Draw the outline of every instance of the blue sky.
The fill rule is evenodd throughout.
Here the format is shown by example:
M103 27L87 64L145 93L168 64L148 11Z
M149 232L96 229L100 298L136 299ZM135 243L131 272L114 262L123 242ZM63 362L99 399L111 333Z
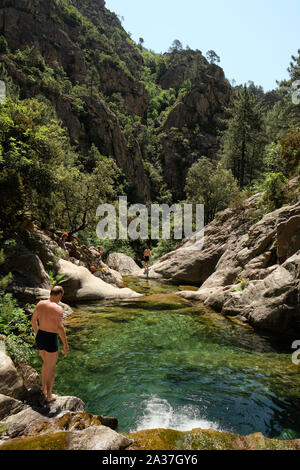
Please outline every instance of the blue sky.
M137 42L141 36L144 40L144 46L156 52L167 52L174 39L179 39L184 47L188 46L193 49L200 49L204 55L208 50L213 49L221 58L220 66L224 69L226 77L230 80L235 79L238 84L252 80L256 85L260 85L267 91L277 87L276 80L280 80L288 77L287 69L291 59L291 55L297 55L297 51L300 47L300 0L157 0L106 0L106 7L125 19L121 22L125 30L131 33L132 39Z

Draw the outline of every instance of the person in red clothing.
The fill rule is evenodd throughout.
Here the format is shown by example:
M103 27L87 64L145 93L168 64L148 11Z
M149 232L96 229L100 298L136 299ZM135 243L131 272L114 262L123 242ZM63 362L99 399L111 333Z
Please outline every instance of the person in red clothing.
M97 248L97 252L99 253L100 262L103 254L103 253L100 246Z
M70 235L66 232L63 232L58 242L59 246L64 250L68 258L69 258L70 254L70 250L67 248L65 244L69 236Z

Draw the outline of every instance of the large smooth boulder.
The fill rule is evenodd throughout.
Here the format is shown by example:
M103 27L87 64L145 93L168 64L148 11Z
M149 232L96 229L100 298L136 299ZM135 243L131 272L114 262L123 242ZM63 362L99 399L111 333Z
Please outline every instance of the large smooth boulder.
M103 280L106 283L111 284L117 287L122 287L123 283L123 279L121 274L115 270L110 268L110 267L102 262L100 264L101 268L93 275L96 277Z
M164 255L160 260L149 268L147 276L150 278L170 280L177 283L183 283L201 285L214 273L217 268L218 263L226 251L230 252L243 235L247 233L253 223L247 215L249 211L253 211L262 193L260 193L252 196L244 202L243 209L239 211L229 208L222 212L208 225L188 239L184 239L177 249ZM138 271L133 274L144 278L146 275ZM231 279L234 276L229 273Z
M78 266L82 266L88 268L90 264L95 266L99 269L94 275L109 284L111 284L117 287L122 287L123 281L122 277L119 272L112 269L107 265L103 262L97 250L94 246L87 247L87 246L82 244L78 238L74 235L72 235L71 240L66 243L66 247L70 250L70 257L68 260Z
M41 260L35 252L31 250L21 241L17 241L16 245L7 246L4 251L5 259L5 263L0 267L4 274L11 272L13 276L13 284L20 287L41 288L47 289L51 287L51 283L49 277Z
M128 288L118 288L106 283L89 272L89 270L81 266L77 266L70 262L63 260L59 260L59 275L63 274L65 276L63 286L65 292L64 297L68 302L91 300L112 299L127 299L141 297L142 295L135 292Z
M18 373L16 368L13 362L10 357L5 354L4 352L0 351L0 393L4 395L19 399L23 397L26 390L25 390L22 379Z
M84 431L70 433L68 437L68 450L121 450L126 448L132 444L132 439L130 439L105 426L99 426L95 427L90 427L83 430Z
M206 305L229 316L239 316L245 319L254 327L261 329L291 333L298 329L300 325L300 250L289 258L281 265L276 265L269 270L269 274L263 279L254 280L250 280L242 290L239 283L227 286L219 285L213 285L206 283L197 291L188 291L178 292L177 294L187 299L201 300Z
M114 270L119 272L122 275L129 275L140 270L139 266L138 266L132 258L125 254L121 253L116 253L114 252L109 255L106 261L107 265Z
M258 222L253 223L259 216L257 203L261 196L261 192L244 201L237 211L231 208L222 212L200 232L182 243L180 247L164 256L149 269L149 277L169 279L176 282L183 280L200 285L198 291L181 291L177 294L187 299L199 300L218 312L222 312L230 316L238 315L256 328L288 333L300 327L299 296L299 252L300 202L282 207L263 216ZM203 233L204 235L203 245L199 247Z

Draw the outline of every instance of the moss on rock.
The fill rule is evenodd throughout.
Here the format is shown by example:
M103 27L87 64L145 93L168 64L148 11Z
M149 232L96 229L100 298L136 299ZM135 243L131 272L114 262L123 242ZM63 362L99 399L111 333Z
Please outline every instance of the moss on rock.
M146 430L125 434L125 436L134 440L133 444L127 450L300 450L300 439L288 441L265 438L261 433L257 433L246 436L242 436L227 432L222 432L209 429L208 430L196 429L189 431L179 431L167 429L156 429L152 430Z

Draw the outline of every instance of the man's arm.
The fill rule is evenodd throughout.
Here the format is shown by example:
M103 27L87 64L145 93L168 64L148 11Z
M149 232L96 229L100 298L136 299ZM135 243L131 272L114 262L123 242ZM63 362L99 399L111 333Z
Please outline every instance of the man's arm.
M60 314L59 312L58 329L58 333L61 340L63 344L63 349L62 354L64 354L68 353L69 349L65 329L63 323L63 319L62 310Z
M36 336L37 333L39 328L38 323L37 324L39 311L40 301L36 306L33 313L31 320L32 327Z

